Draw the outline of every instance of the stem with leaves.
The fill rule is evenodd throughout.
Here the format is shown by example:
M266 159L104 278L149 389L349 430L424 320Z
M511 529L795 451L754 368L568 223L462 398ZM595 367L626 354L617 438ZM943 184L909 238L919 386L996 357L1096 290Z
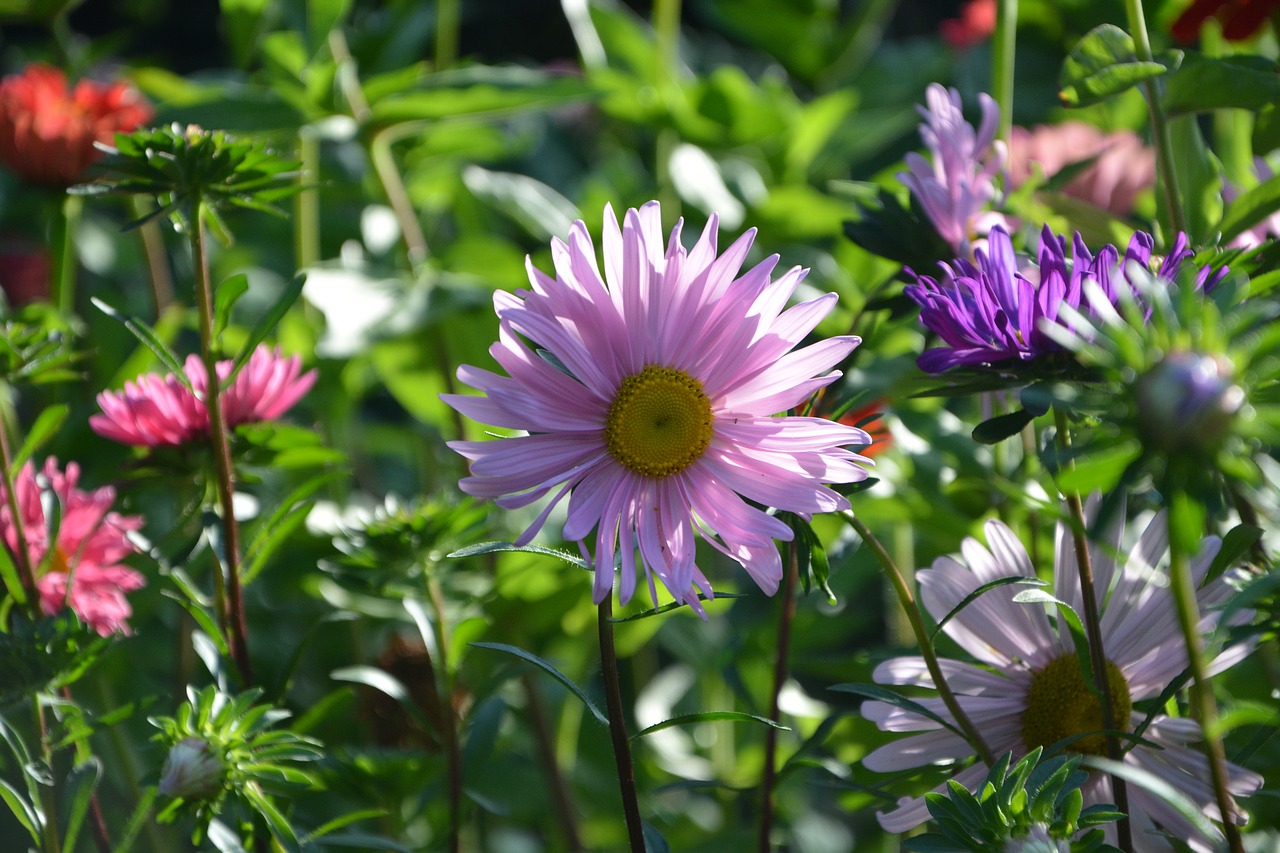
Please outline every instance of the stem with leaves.
M788 557L780 597L781 601L776 642L776 650L773 685L771 693L768 719L777 721L780 713L779 698L789 672L789 649L792 625L796 610L795 586L798 572L798 559L797 546L794 540L788 545ZM778 729L770 725L765 731L764 766L762 774L760 803L761 813L759 824L757 849L762 853L767 853L771 848L771 841L775 812L776 757Z
M1234 820L1238 812L1229 792L1224 748L1218 730L1218 713L1215 698L1209 683L1200 625L1201 621L1185 538L1191 530L1199 530L1194 513L1188 511L1190 497L1178 483L1172 483L1167 491L1170 504L1166 518L1170 551L1170 580L1180 626L1183 634L1191 674L1192 716L1200 726L1203 738L1203 747L1208 763L1216 801L1221 816L1224 833L1231 853L1243 853L1243 845L1239 830Z
M1087 523L1080 494L1075 491L1066 491L1066 500L1072 520L1071 531L1077 562L1077 567L1083 611L1082 618L1088 643L1093 679L1098 691L1103 725L1109 732L1114 732L1121 721L1116 721L1107 671L1107 661L1100 628L1100 612L1097 600L1088 541L1086 533ZM1112 777L1117 809L1126 815L1117 823L1118 845L1125 851L1133 851L1133 845L1128 811L1127 786L1123 779ZM1071 443L1066 415L1060 407L1055 406L1056 436L1063 459L1069 459ZM1108 733L1105 739L1108 758L1114 761L1123 760L1119 741L1113 733ZM1074 469L1074 462L1068 461L1063 464L1063 469L1067 471Z
M1175 232L1187 232L1187 221L1176 171L1174 165L1172 136L1169 124L1161 103L1160 86L1156 80L1148 79L1142 85L1149 107L1153 139L1156 150L1157 167L1169 212L1170 222ZM1146 26L1142 0L1125 0L1128 22L1138 60L1150 62L1154 59Z
M925 626L917 602L903 575L888 552L865 524L850 511L846 510L841 515L867 545L885 570L897 594L901 607L906 614L935 688L961 732L987 767L994 767L996 757L983 737L961 706L947 683L938 660L931 637Z
M612 598L610 594L598 607L598 632L601 655L601 671L605 694L610 736L614 754L631 853L646 853L633 766L622 701L612 623Z
M241 577L239 531L234 512L234 474L228 433L222 409L222 390L216 367L214 303L213 289L209 274L204 225L205 208L201 201L195 200L191 205L188 228L195 278L195 294L198 311L202 361L206 377L204 402L209 413L211 446L215 464L217 497L221 516L225 564L214 554L215 572L225 572L225 596L220 615L227 636L232 658L244 687L252 686L254 680L248 647L247 624L244 611Z

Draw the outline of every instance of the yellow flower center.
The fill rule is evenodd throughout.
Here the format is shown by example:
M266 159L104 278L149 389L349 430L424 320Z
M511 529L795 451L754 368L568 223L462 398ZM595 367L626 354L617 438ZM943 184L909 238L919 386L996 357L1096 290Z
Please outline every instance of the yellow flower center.
M712 438L714 417L709 400L698 380L678 369L648 365L640 372L624 378L610 408L604 432L605 442L610 453L629 470L647 477L663 478L683 471L704 453Z
M1065 738L1105 728L1100 700L1088 690L1077 656L1069 654L1055 659L1034 675L1027 696L1027 705L1021 719L1023 742L1028 749L1050 745ZM1106 669L1113 720L1117 728L1126 729L1132 708L1132 701L1126 680L1114 663L1106 661ZM1098 755L1106 753L1105 736L1100 733L1077 738L1066 747L1069 751Z

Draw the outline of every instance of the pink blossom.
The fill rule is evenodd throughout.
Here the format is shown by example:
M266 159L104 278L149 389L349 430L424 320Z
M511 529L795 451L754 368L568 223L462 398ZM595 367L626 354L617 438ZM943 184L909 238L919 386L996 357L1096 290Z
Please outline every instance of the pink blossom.
M939 26L939 33L946 42L956 49L964 49L982 42L994 32L997 22L997 9L995 0L968 0L961 9L959 18L943 20Z
M100 435L122 443L147 447L176 446L208 436L211 427L204 397L207 389L206 372L201 359L193 355L188 357L183 369L191 388L175 375L145 374L133 382L126 382L122 392L105 391L97 396L102 413L90 417L90 426ZM301 359L297 356L283 357L278 350L259 345L221 397L224 420L230 429L240 424L276 419L294 405L312 386L317 378L314 370L301 374ZM224 360L217 363L216 372L223 382L231 375L234 361Z
M51 519L46 518L41 487L31 463L24 464L14 485L26 543L28 564L39 574L36 581L42 610L52 616L68 604L78 617L104 637L117 632L130 633L126 622L132 611L125 594L146 585L143 575L120 562L135 551L126 533L141 528L144 520L139 516L124 516L110 510L116 493L108 486L89 492L77 488L79 469L75 463L68 463L64 472L59 470L56 459L47 459L41 476L60 503L55 539L50 541ZM6 496L0 511L0 534L11 553L18 553L18 537Z
M1021 184L1033 175L1033 164L1038 164L1047 178L1051 177L1070 165L1096 158L1070 179L1061 189L1064 194L1087 202L1121 217L1132 214L1136 196L1155 184L1155 155L1153 149L1143 144L1137 135L1129 131L1105 132L1084 122L1068 121L1058 124L1037 126L1030 130L1015 126L1009 144L1009 174L1013 187Z

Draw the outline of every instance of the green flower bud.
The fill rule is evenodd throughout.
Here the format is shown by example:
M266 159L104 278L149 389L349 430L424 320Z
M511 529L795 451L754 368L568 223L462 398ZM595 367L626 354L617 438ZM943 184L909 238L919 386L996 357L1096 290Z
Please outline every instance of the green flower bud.
M158 788L161 794L191 800L201 800L211 798L222 789L226 775L226 765L220 756L214 753L206 741L194 737L181 740L171 748L164 764Z

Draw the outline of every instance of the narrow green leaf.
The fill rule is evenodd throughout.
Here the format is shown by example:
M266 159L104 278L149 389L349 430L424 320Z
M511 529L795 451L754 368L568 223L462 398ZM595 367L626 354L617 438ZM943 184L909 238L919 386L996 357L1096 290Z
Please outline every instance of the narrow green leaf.
M169 372L175 375L187 388L191 389L191 384L178 357L155 333L146 323L136 318L126 316L96 297L91 297L92 304L113 319L119 322L153 352Z
M1221 840L1221 834L1209 819L1204 815L1199 806L1192 802L1175 787L1155 774L1133 765L1092 755L1084 755L1081 761L1083 765L1104 772L1138 786L1160 798L1207 838L1213 840Z
M654 724L631 736L631 740L635 740L655 732L672 727L707 722L725 721L734 722L755 722L784 731L790 731L790 728L767 718L742 712L722 711L712 711L680 715Z
M464 558L483 555L498 552L521 552L537 554L554 557L577 567L590 571L593 567L581 558L567 551L535 545L518 546L510 542L489 542L479 543L459 549L448 554L448 558Z
M91 796L102 774L102 764L98 758L91 756L87 760L78 764L69 771L63 785L63 792L65 813L64 824L66 828L62 848L66 850L75 850L77 839L91 801Z
M56 404L42 411L29 431L22 445L13 458L11 472L15 477L29 458L57 432L65 421L70 408L64 404Z
M372 666L354 665L333 670L330 674L330 679L366 685L381 692L398 702L414 720L426 730L430 731L433 727L414 701L408 690L400 680L383 670Z
M275 329L279 322L300 296L306 279L306 273L298 273L285 288L280 296L262 316L252 329L244 346L237 357L231 373L223 383L222 387L227 387L231 384L262 341Z
M1246 523L1240 523L1227 532L1206 576L1206 583L1219 576L1228 569L1240 562L1244 556L1261 538L1264 532L1262 528Z
M998 578L982 585L967 595L950 611L940 620L931 635L934 640L946 624L979 597L990 590L1007 585L1027 585L1041 587L1049 586L1048 582L1036 578L1032 578L1021 575L1015 575Z
M1162 62L1138 60L1133 39L1125 32L1112 24L1103 24L1090 31L1075 46L1065 61L1061 72L1059 98L1065 106L1078 107L1096 103L1124 91L1141 82L1164 75L1171 67ZM1171 61L1175 65L1180 59L1180 54Z
M37 829L40 823L40 814L22 796L18 791L5 780L0 779L0 796L9 807L11 813L28 832L37 847L41 842Z
M311 831L301 840L304 845L356 822L381 818L387 816L387 812L382 809L363 809L344 814L331 820Z
M933 721L963 738L964 736L952 721L948 720L917 702L880 686L867 684L846 683L832 686L830 690L838 692L850 693L864 698L883 702L924 717Z
M1056 606L1060 615L1066 622L1073 640L1076 655L1087 689L1095 696L1101 695L1094 676L1086 632L1079 616L1070 605L1041 590L1033 589L1016 594L1011 601L1018 603L1037 603Z
M248 276L242 273L233 276L224 281L215 288L215 323L214 338L219 337L228 325L233 306L248 289Z
M527 651L511 645L481 642L473 642L471 646L499 651L512 655L533 664L542 669L560 682L582 701L595 718L602 724L606 726L610 724L608 719L575 683L547 661Z
M639 621L657 616L689 606L683 602L669 602L657 607L646 609L638 613L622 617L612 617L609 622L616 623L623 623ZM698 593L698 600L703 602L715 600L732 599L747 597L743 594L737 593L722 593L716 593L714 599L708 599L704 593Z
M1226 245L1246 230L1267 218L1280 209L1280 176L1276 176L1253 188L1236 198L1226 209L1221 222L1218 227L1222 234L1222 244Z

